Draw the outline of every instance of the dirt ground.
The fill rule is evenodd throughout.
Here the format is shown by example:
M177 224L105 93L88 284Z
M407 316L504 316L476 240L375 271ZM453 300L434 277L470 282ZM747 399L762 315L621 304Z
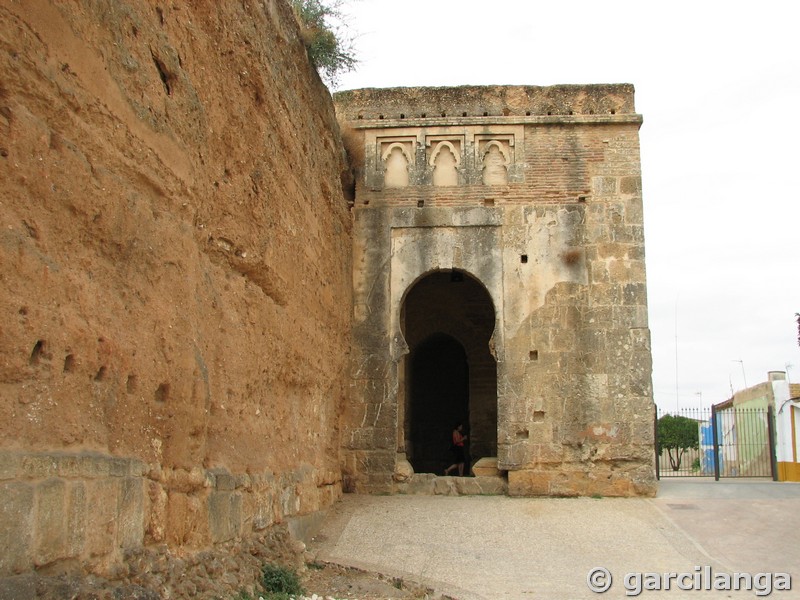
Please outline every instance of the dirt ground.
M307 569L302 575L303 584L308 597L314 593L325 598L330 596L340 600L394 600L407 599L430 600L445 600L442 596L434 594L433 589L398 578L328 563L312 562L307 565Z

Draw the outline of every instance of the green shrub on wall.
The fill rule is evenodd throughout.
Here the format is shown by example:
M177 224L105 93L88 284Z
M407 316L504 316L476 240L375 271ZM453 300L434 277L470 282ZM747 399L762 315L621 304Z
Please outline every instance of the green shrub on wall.
M353 70L357 64L352 47L352 42L335 23L342 21L341 2L334 0L325 3L321 0L291 0L291 4L300 27L301 35L311 62L326 82L335 88L339 75Z

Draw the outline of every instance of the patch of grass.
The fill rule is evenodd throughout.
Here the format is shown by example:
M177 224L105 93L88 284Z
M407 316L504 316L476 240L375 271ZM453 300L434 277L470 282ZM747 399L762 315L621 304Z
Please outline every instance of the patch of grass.
M316 570L321 570L325 569L326 565L323 563L316 561L311 561L313 562L306 563L306 565L309 569Z
M603 497L601 494L597 493L591 495L591 498L596 499L602 499Z
M303 595L304 591L301 585L298 577L295 571L287 567L271 564L266 564L262 569L262 577L261 584L266 594L265 598L269 600L287 600L292 596Z

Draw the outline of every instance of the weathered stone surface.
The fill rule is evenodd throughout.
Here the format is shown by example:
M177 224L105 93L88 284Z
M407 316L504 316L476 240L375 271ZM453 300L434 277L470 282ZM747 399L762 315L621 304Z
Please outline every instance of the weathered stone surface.
M394 481L399 483L407 481L413 477L414 473L412 465L403 457L396 458L395 469L393 476Z
M446 495L452 496L461 495L503 495L507 493L507 483L503 477L497 476L464 477L438 476L427 473L413 475L409 480L396 484L393 491L401 494Z
M34 548L33 535L35 521L34 516L34 487L26 483L9 482L0 484L0 576L6 576L22 572L31 567Z
M483 457L473 465L472 470L473 474L477 477L495 477L501 475L497 465L497 457Z
M211 538L214 543L221 543L233 539L240 534L242 524L241 501L241 495L235 492L212 492L208 499L208 516Z
M357 379L344 422L345 446L367 450L395 443L417 473L409 484L383 489L419 490L419 472L439 472L449 464L445 449L454 419L465 420L470 463L496 455L500 469L509 470L509 492L516 495L631 494L648 478L632 480L628 462L647 468L637 447L653 443L650 435L631 425L637 414L652 414L638 134L641 117L636 114L630 85L537 87L529 86L355 90L336 94L337 112L359 159L354 215L354 301L359 310L354 335L357 373L367 373L369 387ZM383 480L366 460L348 464L348 477L359 490L361 481ZM468 382L460 384L461 373L447 363L467 362ZM452 493L450 482L434 479L435 493ZM378 424L375 405L393 417ZM600 473L616 473L610 485L601 477ZM461 346L464 358L446 359ZM470 290L482 288L485 299ZM381 464L383 473L397 470Z
M118 512L121 490L121 481L118 477L88 481L86 487L87 511L89 517L87 524L85 553L90 556L102 557L111 555L115 552L118 533Z
M0 481L12 479L15 479L18 475L20 459L19 454L15 452L0 451Z
M635 115L633 100L633 85L560 85L547 87L529 86L482 86L403 88L353 90L338 93L336 98L339 109L347 120L367 119L400 119L401 113L406 118L436 118L444 113L455 121L466 111L468 117L482 117L486 113L493 117L504 116L556 116L549 120L554 123L564 122L567 115L623 113Z
M144 507L144 479L136 477L126 477L120 483L120 490L118 514L118 542L123 551L141 547L144 540L144 524L145 520Z
M49 479L37 485L35 489L36 501L36 525L34 543L34 564L42 566L67 555L68 540L67 495L67 486L64 481L56 479Z

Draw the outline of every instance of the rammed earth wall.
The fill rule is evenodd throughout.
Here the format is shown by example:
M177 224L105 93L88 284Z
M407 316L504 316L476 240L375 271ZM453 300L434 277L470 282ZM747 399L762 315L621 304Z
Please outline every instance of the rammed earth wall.
M0 265L0 578L27 571L119 574L126 555L154 548L186 555L218 545L263 537L277 524L301 528L341 495L339 422L348 386L351 220L341 182L347 171L330 95L308 62L289 3L277 0L240 3L61 2L0 2Z

